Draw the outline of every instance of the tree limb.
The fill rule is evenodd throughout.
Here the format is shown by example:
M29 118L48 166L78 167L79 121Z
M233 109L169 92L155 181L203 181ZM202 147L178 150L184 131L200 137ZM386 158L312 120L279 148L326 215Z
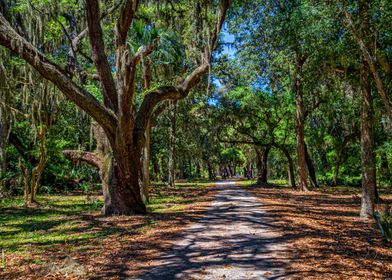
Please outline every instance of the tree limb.
M55 84L63 93L67 97L79 107L91 116L108 132L112 133L116 125L116 119L115 115L100 104L97 99L88 92L73 82L59 66L46 58L43 54L38 51L32 44L28 42L15 31L0 12L0 44L7 48L26 61L39 72L42 76Z
M117 92L111 69L105 52L105 48L103 38L102 29L100 23L99 16L100 14L99 9L99 5L97 0L86 0L86 5L85 5L87 17L89 36L91 48L92 48L93 60L97 70L103 91L105 105L109 108L116 112L117 112L118 108L118 101Z
M15 133L11 132L10 131L9 142L11 144L12 144L24 160L32 166L36 165L37 164L37 160L31 155L26 151L30 150L26 147L24 145L20 140Z
M115 39L116 49L120 47L121 46L125 45L127 34L131 24L132 20L135 15L139 2L139 0L124 0L120 10L120 16L117 23L116 28L116 37Z
M176 86L163 86L147 94L146 95L137 113L136 122L135 136L134 136L141 147L143 146L142 139L143 139L144 131L155 107L160 102L164 100L178 100L186 97L191 89L193 87L198 83L209 69L212 51L216 46L219 33L220 33L227 11L231 3L231 0L219 0L219 9L217 19L214 30L211 35L210 43L206 47L204 53L204 60L201 65L185 78L183 82Z
M78 48L81 41L88 33L88 27L87 27L81 31L72 41L72 46L75 51L78 51L79 48ZM102 13L99 20L101 21L102 20L105 18L119 7L121 3L121 1L120 1L114 5L106 11L102 12Z
M257 144L253 141L246 140L242 139L240 140L226 139L222 139L218 130L216 133L216 137L217 136L219 142L223 143L236 144L244 144L255 145Z
M96 153L76 150L64 150L63 152L64 156L73 162L81 162L86 163L90 165L99 169L101 167L102 161L101 159Z
M138 64L140 61L140 60L149 55L157 48L159 41L159 37L157 38L155 38L150 45L144 47L137 52L134 57L133 62L134 65Z

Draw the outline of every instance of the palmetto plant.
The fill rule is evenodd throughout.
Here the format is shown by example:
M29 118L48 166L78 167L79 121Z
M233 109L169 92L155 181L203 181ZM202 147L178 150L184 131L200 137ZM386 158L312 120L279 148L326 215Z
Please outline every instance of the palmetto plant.
M392 208L387 203L382 211L376 211L374 215L377 225L380 230L382 235L386 240L391 241L392 241Z

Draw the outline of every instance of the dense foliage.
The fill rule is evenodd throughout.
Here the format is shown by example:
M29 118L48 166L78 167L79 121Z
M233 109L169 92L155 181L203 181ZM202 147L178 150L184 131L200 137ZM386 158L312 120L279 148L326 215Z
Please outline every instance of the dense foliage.
M140 168L131 175L145 187L140 187L144 201L148 200L148 186L153 182L164 181L173 186L176 179L244 177L253 178L264 184L271 178L284 179L294 188L306 190L323 185L362 185L364 204L373 204L361 214L371 215L378 198L376 187L389 187L391 183L392 150L390 110L391 74L391 41L392 7L390 1L245 1L233 1L219 41L214 41L214 24L219 15L217 1L140 1L124 42L126 54L113 36L117 20L129 1L101 1L99 11L103 49L88 40L88 29L93 27L83 1L52 1L48 0L16 1L9 0L0 2L3 32L7 22L39 51L61 68L62 73L96 100L121 117L109 94L111 76L116 77L116 89L122 86L124 56L141 54L133 73L134 90L128 116L135 124L147 114L141 137L133 126L136 151L129 154L133 161L140 162ZM27 64L19 46L8 45L4 36L0 41L6 48L0 48L0 125L0 197L24 193L27 200L34 203L34 191L54 193L76 190L88 191L105 185L104 167L94 168L83 163L82 153L100 150L103 145L95 127L102 126L110 143L109 153L117 163L121 142L118 134L87 107L60 93L65 90L47 81L48 77L31 62ZM186 82L199 65L205 66L204 71L180 97L172 95L155 103L160 105L144 112L146 100L155 98L172 85ZM106 53L109 77L105 77L97 58L102 52Z

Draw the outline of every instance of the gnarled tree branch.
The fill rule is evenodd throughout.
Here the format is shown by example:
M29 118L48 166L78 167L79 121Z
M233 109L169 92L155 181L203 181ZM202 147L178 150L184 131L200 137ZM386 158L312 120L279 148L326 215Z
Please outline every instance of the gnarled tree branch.
M193 86L194 87L199 82L209 69L212 51L216 46L219 33L220 33L227 11L231 3L231 0L220 0L216 24L210 37L210 41L204 52L204 59L201 65L198 67L190 74L177 86L164 86L156 89L146 95L137 114L135 128L135 139L141 148L143 145L143 135L149 120L151 117L155 107L162 101L167 100L178 100L186 97Z
M74 150L64 150L63 152L64 156L73 162L81 162L86 163L90 165L99 169L100 168L102 163L102 159L94 152L90 152Z
M58 65L49 60L32 45L17 33L0 12L0 44L7 48L26 61L39 72L42 76L55 84L63 93L67 97L79 107L95 119L107 132L112 133L116 125L116 118L114 114L101 105L97 99L81 87L74 83Z

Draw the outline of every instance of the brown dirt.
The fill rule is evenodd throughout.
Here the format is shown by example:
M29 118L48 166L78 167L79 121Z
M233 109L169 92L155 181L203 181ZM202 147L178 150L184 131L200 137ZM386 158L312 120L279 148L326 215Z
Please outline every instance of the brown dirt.
M0 271L0 279L122 279L126 277L132 279L138 274L147 270L150 262L158 255L165 251L170 241L179 236L190 223L202 215L210 203L214 187L182 187L178 189L163 186L154 188L155 194L181 196L183 200L174 202L185 207L176 213L149 214L145 216L126 216L104 217L97 213L83 216L84 224L79 226L81 230L110 232L102 238L95 238L79 244L55 244L42 254L33 253L22 257L18 254L10 257L7 261L7 268ZM42 264L36 264L38 259ZM41 246L37 244L33 246Z
M392 244L388 244L383 241L378 230L374 228L373 223L361 221L358 217L360 198L356 193L346 192L329 193L321 192L300 193L286 188L271 189L252 186L247 188L260 200L263 222L266 218L274 228L281 233L280 241L289 247L284 253L287 260L284 265L285 279L392 279ZM172 189L165 187L155 188L156 193L167 195L181 196L183 201L172 203L186 206L176 213L152 214L145 216L133 216L103 217L96 213L84 216L80 230L93 230L111 233L101 238L95 238L80 244L55 244L43 254L34 253L24 257L19 255L9 260L5 271L0 270L0 279L120 279L127 278L134 279L139 275L150 270L155 260L165 254L177 239L186 232L190 224L204 216L215 191L214 187ZM392 203L392 195L382 197L388 202ZM41 260L43 264L38 264L32 260Z
M284 239L289 245L291 249L287 256L290 260L287 270L287 279L392 279L392 244L383 241L378 230L374 226L373 221L365 222L359 219L360 196L350 192L341 192L335 193L315 192L303 193L286 189L270 189L253 186L249 188L259 199L263 205L263 210L272 218L276 227L284 233ZM392 195L382 197L387 202L392 203Z

